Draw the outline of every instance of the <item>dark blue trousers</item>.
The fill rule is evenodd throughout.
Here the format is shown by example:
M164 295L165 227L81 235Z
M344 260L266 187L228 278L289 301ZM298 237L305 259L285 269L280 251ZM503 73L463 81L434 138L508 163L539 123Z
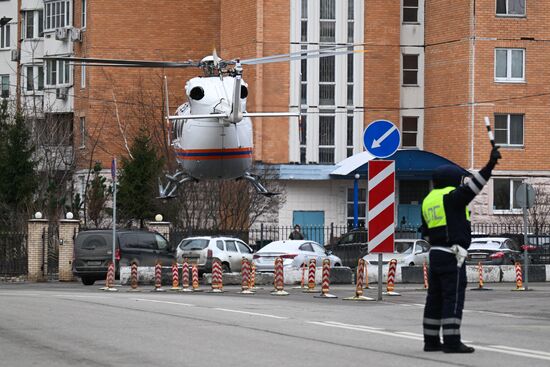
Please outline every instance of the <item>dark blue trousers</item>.
M465 291L467 283L466 274L466 266L463 264L461 268L457 268L457 262L454 254L434 249L430 251L429 258L429 284L428 291L424 313L423 326L425 343L432 345L440 343L440 329L442 332L444 345L451 347L461 344L460 329L465 297Z

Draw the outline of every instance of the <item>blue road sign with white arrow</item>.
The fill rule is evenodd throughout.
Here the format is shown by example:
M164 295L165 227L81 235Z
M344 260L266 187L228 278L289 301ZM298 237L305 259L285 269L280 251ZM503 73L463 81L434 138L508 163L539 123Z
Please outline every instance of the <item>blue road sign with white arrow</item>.
M386 120L377 120L370 123L365 130L363 138L364 146L369 153L378 158L385 158L394 154L400 146L401 140L401 135L398 128L391 122Z

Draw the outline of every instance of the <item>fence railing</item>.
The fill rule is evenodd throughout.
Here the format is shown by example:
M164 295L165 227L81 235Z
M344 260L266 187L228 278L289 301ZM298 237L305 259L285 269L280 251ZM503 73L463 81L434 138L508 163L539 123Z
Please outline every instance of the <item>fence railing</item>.
M26 233L18 232L0 232L0 277L26 275L28 267L27 240Z

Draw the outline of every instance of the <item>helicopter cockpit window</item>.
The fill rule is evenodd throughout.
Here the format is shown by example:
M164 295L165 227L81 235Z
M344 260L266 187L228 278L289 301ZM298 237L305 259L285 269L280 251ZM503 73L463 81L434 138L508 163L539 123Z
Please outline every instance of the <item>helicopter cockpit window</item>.
M241 99L243 99L247 98L248 94L248 88L246 86L242 85L241 88L240 95Z
M196 100L201 100L204 96L204 92L203 88L199 87L194 87L190 92L189 96L193 99Z

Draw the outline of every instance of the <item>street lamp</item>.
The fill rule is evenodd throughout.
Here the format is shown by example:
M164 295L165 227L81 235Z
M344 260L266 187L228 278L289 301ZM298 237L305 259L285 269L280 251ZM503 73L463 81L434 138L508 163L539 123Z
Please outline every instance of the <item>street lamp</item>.
M9 18L5 16L1 18L0 19L0 27L2 27L7 24L13 19L11 18Z

